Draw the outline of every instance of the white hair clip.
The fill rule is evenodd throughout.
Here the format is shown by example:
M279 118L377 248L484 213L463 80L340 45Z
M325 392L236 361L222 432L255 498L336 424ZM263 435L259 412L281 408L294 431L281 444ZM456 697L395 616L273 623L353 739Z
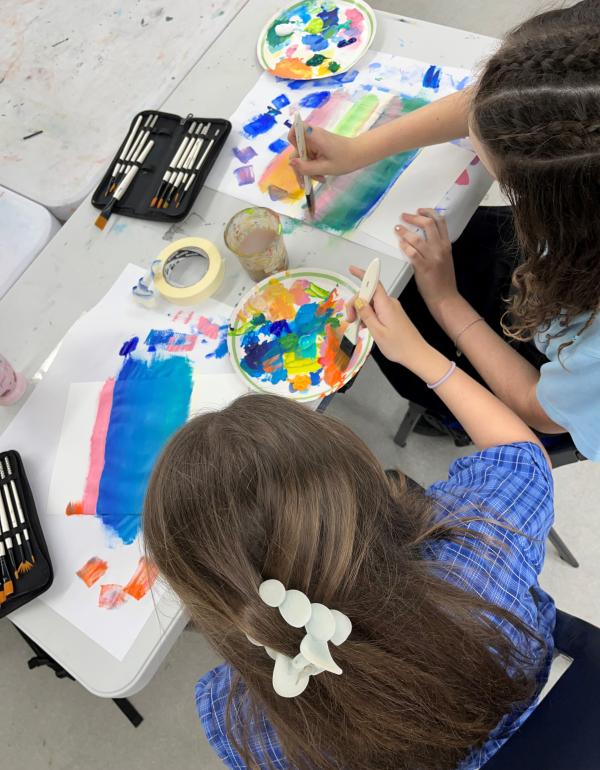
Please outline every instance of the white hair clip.
M271 579L263 582L259 588L260 598L270 607L277 608L285 621L294 628L305 627L306 633L300 644L300 653L292 658L265 646L266 651L275 662L273 673L273 686L276 693L282 697L296 697L306 689L310 677L325 671L340 675L343 671L332 658L328 645L329 641L338 646L344 643L351 633L352 625L348 617L337 610L331 610L322 604L311 603L305 594L297 590L287 590L279 580ZM264 646L248 635L249 642L257 646Z

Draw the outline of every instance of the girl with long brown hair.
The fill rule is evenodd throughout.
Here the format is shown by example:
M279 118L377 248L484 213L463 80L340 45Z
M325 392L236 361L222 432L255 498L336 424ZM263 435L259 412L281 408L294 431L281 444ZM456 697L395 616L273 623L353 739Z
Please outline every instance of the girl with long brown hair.
M352 139L339 137L317 128L308 136L312 161L293 161L300 172L318 174L344 173L393 153L470 134L475 149L510 201L511 208L480 208L458 240L451 246L445 223L431 210L403 216L404 222L421 229L416 233L399 223L396 228L401 248L414 266L415 276L402 295L403 306L430 343L451 356L456 349L465 354L460 366L484 383L530 425L541 433L569 432L582 455L600 461L600 215L600 0L585 0L569 8L542 13L511 32L484 67L476 85ZM376 350L378 365L401 395L428 408L432 414L420 424L421 433L441 427L436 415L448 414L435 394L428 393L408 370L393 363Z
M425 491L386 474L368 448L342 423L276 396L253 395L241 398L222 411L195 417L172 438L155 467L144 504L144 534L147 550L190 613L192 620L227 662L202 677L196 689L197 707L209 742L228 767L237 770L417 770L473 770L480 767L527 718L547 677L553 648L554 604L538 585L546 538L553 519L552 479L546 455L533 432L497 398L426 343L397 302L387 297L380 285L374 298L381 318L399 331L387 353L430 386L464 423L479 451L452 464L448 478Z

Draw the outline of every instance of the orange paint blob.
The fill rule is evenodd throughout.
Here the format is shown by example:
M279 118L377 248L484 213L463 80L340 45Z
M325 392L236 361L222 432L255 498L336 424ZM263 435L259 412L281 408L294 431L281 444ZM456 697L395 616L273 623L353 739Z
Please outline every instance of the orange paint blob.
M81 578L84 583L89 587L93 585L104 575L108 568L108 563L98 557L92 557L87 561L85 565L76 572L76 575Z
M338 337L333 329L328 325L326 329L326 336L321 348L319 361L323 368L323 380L331 387L340 387L343 383L343 373L336 364L335 360L340 348L341 338Z
M277 63L274 69L269 70L273 74L279 77L294 79L311 79L313 76L313 71L312 67L307 65L301 58L285 58Z
M153 585L159 573L157 567L143 556L139 561L137 569L131 579L123 589L124 593L128 594L137 600L143 598Z
M311 380L310 376L305 374L301 374L294 377L290 379L290 384L292 391L301 392L309 389L311 384Z
M69 502L66 507L65 512L66 516L79 515L84 515L83 505L83 501L77 501L75 502Z
M267 317L270 321L291 320L295 318L296 314L296 309L293 295L288 290L282 283L275 279L272 279L263 290L262 295L267 307Z

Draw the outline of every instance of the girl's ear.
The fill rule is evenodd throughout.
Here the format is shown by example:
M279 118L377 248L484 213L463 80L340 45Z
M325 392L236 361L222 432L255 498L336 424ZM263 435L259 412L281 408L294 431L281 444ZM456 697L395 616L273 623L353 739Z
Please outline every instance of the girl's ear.
M478 136L472 124L472 120L469 120L469 138L474 149L481 162L492 177L497 181L497 175L491 160L490 154L486 147L484 146L482 141Z

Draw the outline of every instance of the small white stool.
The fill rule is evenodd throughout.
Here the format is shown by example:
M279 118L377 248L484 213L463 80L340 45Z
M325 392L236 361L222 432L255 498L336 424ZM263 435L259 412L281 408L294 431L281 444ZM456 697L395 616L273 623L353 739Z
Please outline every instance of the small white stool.
M0 186L0 299L5 294L61 227L59 221L43 206Z

